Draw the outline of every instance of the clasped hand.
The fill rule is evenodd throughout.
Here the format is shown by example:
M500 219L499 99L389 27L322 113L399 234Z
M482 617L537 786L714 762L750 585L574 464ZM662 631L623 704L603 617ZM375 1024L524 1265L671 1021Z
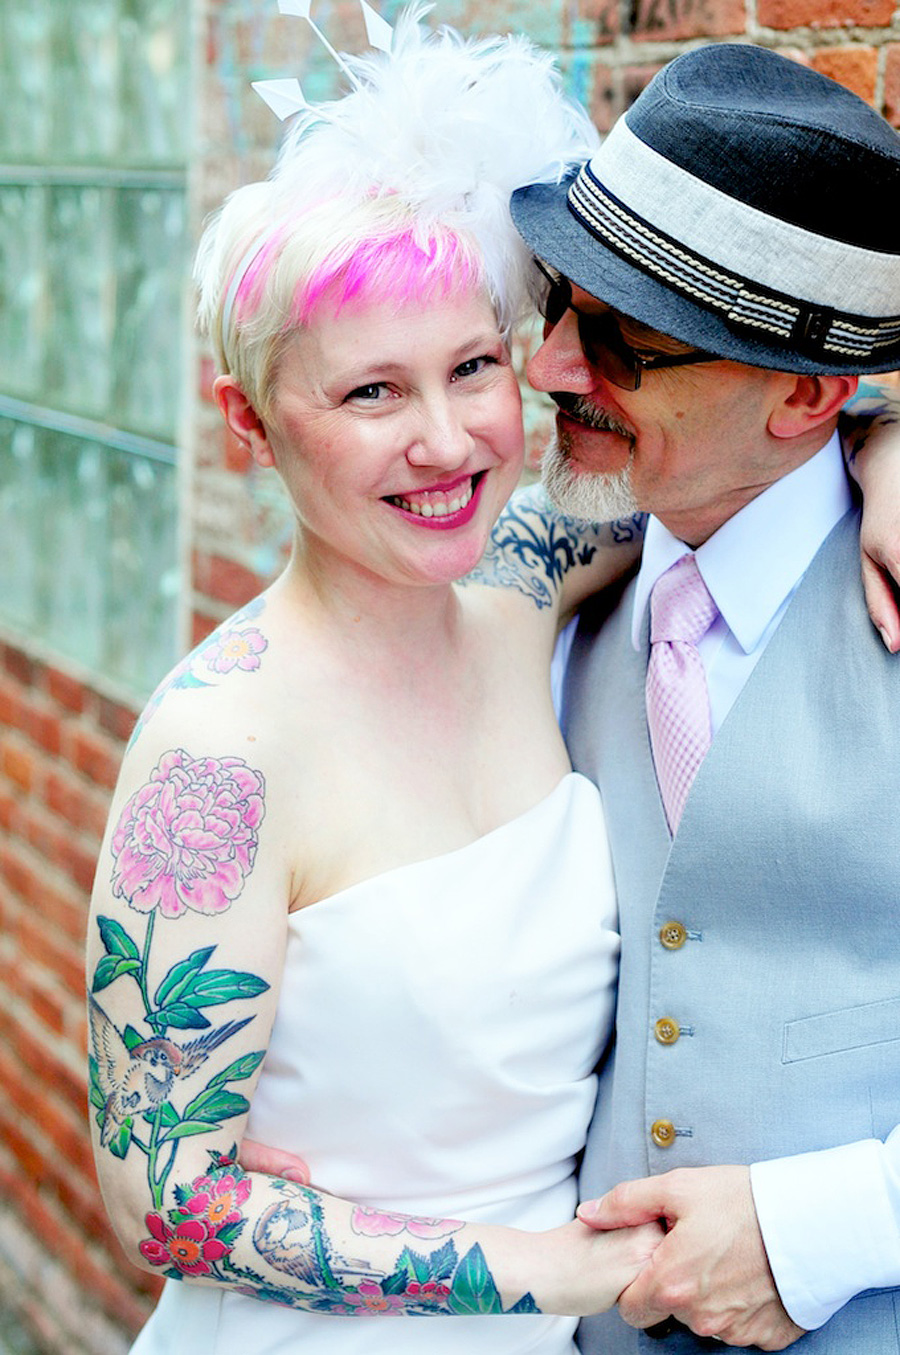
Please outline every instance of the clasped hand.
M769 1266L752 1199L749 1169L741 1165L683 1169L618 1185L600 1200L586 1202L578 1208L579 1218L593 1228L606 1229L635 1226L651 1219L663 1219L667 1230L664 1239L640 1274L620 1295L619 1315L633 1327L649 1328L671 1316L700 1336L714 1337L735 1347L753 1346L770 1351L784 1349L804 1334L791 1320L780 1301Z

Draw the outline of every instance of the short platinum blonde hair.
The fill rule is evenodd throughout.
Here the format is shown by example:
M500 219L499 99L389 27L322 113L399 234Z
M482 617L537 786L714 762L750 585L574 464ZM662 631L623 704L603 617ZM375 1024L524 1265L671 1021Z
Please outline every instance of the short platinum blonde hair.
M430 33L422 24L423 9L411 8L398 21L391 52L347 59L356 87L342 99L306 110L294 120L270 177L234 191L204 229L195 266L201 327L212 340L221 372L231 374L261 415L268 410L279 358L290 335L311 322L324 293L339 307L355 299L399 305L410 299L435 299L465 286L485 289L505 336L521 320L533 296L532 256L511 221L508 202L515 187L557 181L596 150L598 135L583 110L565 95L552 59L521 36L466 40L449 28Z

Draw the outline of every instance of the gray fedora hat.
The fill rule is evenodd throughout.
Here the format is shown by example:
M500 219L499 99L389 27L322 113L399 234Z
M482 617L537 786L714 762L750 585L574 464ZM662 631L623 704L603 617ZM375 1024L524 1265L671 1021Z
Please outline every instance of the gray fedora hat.
M600 301L690 345L756 366L801 372L861 373L900 369L900 136L861 99L825 76L765 49L742 44L716 44L685 53L661 69L580 172L557 185L538 185L518 190L512 200L513 221L534 253Z

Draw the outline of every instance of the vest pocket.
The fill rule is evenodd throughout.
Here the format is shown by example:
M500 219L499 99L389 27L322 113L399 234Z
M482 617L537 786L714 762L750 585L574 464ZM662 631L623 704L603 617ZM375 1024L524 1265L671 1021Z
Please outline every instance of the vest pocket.
M782 1062L786 1064L893 1041L900 1041L900 997L846 1008L786 1023L784 1027Z

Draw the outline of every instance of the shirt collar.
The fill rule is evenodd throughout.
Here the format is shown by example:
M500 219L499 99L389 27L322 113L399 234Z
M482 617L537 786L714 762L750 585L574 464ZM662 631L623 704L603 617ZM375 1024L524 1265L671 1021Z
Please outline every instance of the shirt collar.
M746 655L754 651L778 611L799 582L825 538L853 504L838 437L836 432L814 456L774 483L733 516L695 552L698 568L725 622ZM661 575L691 549L653 516L649 518L634 601L632 642L639 649L643 622L652 586Z

